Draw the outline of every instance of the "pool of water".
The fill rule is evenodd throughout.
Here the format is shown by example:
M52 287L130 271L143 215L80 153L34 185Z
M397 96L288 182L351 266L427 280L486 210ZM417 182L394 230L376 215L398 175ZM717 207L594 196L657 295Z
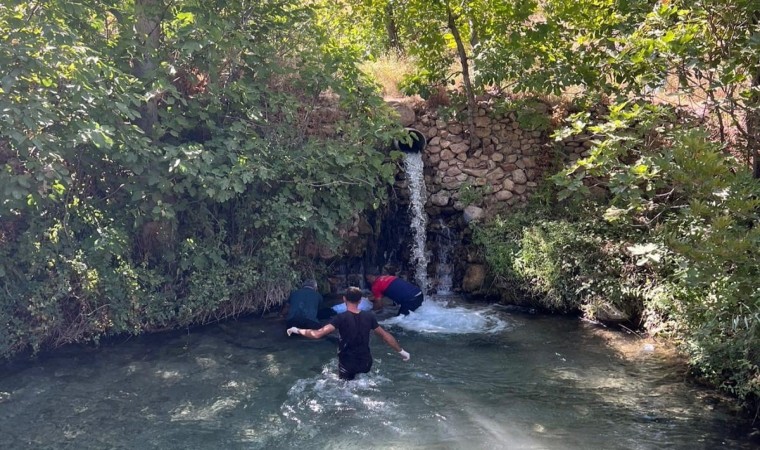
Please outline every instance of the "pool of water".
M336 379L335 341L286 337L281 320L250 318L190 330L123 340L96 348L69 347L31 361L3 365L0 375L0 434L3 448L287 449L302 448L347 449L359 448L516 449L678 449L755 448L733 414L705 401L700 389L686 382L671 360L648 348L635 358L623 358L603 340L593 326L573 319L515 314L492 307L462 304L454 298L442 303L427 300L419 312L405 319L387 319L383 322L413 357L405 363L378 338L373 338L374 365L371 373L350 384Z

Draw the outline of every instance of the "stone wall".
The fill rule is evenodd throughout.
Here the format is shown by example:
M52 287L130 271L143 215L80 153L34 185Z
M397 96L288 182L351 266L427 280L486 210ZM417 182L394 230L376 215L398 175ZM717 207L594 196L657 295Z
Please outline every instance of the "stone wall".
M510 210L524 205L536 190L550 165L559 157L564 163L588 156L592 135L573 136L562 142L553 142L549 127L530 127L535 121L520 120L523 111L504 108L504 99L485 96L479 98L476 120L477 147L472 147L467 124L446 116L450 111L427 108L425 104L406 100L388 102L398 111L401 124L419 130L428 140L423 155L427 193L426 211L428 215L427 244L430 263L427 271L434 292L438 287L436 281L443 270L452 275L454 291L484 293L487 271L479 253L471 240L472 230L469 223L497 214L508 214ZM412 234L409 228L409 181L402 171L397 174L390 205L384 213L373 217L349 237L360 244L347 246L350 250L337 257L334 288L338 290L350 280L361 279L360 272L369 268L388 270L408 279L413 279L413 268L409 265ZM552 106L538 101L530 101L531 114L541 116L545 125L551 124ZM441 242L454 243L454 248L442 253ZM466 114L462 111L457 116L465 120Z
M472 205L485 211L489 210L500 211L527 201L543 172L542 163L546 158L549 142L547 131L525 129L520 126L515 112L494 112L493 98L480 99L476 122L476 134L481 146L471 149L471 142L466 133L467 125L456 120L443 120L435 110L418 110L412 127L422 132L428 139L428 144L424 151L424 160L426 168L426 184L429 192L428 213L432 216L453 211L464 211L466 207ZM542 105L544 109L539 113L550 114L550 106ZM476 216L481 213L475 209Z

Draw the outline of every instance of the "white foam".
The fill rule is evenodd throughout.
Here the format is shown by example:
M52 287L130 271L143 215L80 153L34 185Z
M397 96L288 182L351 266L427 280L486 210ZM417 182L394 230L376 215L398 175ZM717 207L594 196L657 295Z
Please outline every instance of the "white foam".
M430 299L426 299L420 307L406 316L401 315L381 321L382 326L390 325L397 326L409 330L427 333L452 334L489 333L497 333L510 328L509 323L499 317L494 308L490 307L472 307L450 306L445 302Z
M337 377L337 357L328 363L324 365L321 374L309 378L297 380L288 393L288 399L282 404L281 412L283 417L292 424L284 429L298 430L298 434L317 436L326 423L342 422L341 426L348 427L364 432L376 426L365 427L369 418L383 417L394 423L398 405L388 399L385 390L392 384L390 380L379 374L375 367L369 374L359 374L355 380L346 382ZM374 362L379 365L380 360Z

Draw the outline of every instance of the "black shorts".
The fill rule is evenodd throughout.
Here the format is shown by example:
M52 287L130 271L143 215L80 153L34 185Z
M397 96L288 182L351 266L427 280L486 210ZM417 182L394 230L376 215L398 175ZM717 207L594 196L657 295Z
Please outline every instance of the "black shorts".
M372 364L372 360L341 360L339 357L339 378L343 380L354 380L356 375L360 373L367 373L370 371Z

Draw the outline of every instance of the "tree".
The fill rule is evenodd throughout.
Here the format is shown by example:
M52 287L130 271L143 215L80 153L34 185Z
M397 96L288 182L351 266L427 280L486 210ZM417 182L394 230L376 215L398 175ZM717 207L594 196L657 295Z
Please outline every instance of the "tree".
M374 87L357 68L357 54L336 44L316 22L313 9L293 0L227 2L142 0L120 3L93 0L85 2L7 3L0 5L1 62L6 70L0 82L0 106L6 113L0 127L0 242L0 276L3 280L0 317L7 325L0 333L0 353L8 355L28 347L52 346L118 333L134 333L214 320L265 307L280 300L301 268L315 263L294 251L306 236L333 248L341 243L336 232L364 208L382 203L385 183L392 180L393 168L376 146L391 139L398 129Z

